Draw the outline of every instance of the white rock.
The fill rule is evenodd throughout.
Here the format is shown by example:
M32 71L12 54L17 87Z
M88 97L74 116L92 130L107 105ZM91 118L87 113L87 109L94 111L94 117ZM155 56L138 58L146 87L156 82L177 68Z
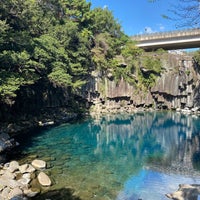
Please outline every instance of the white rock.
M26 170L27 173L31 173L35 171L36 170L33 166L29 164L27 169Z
M22 178L18 180L19 183L25 186L28 186L29 182L30 184L31 179L26 178Z
M1 195L4 199L8 199L9 194L11 190L9 187L5 187L2 192Z
M22 178L17 181L19 182L25 186L28 186L29 182L30 184L31 178L31 174L30 173L26 173L22 175Z
M3 175L5 172L6 171L2 169L1 171L0 169L0 175Z
M44 186L50 186L51 185L51 181L49 177L43 172L40 172L38 176L38 180L41 185Z
M8 194L9 199L13 199L11 198L22 196L23 194L22 190L19 188L14 188L14 189L10 191L9 196Z
M20 187L23 185L15 180L12 180L6 177L0 177L0 182L1 186L6 186L12 188Z
M19 166L19 169L22 174L23 173L31 173L35 171L35 169L32 165L28 164L23 164L25 165Z
M7 169L1 177L3 178L14 179L15 179L16 175L13 173L12 173L8 170Z
M19 163L16 161L11 161L8 169L10 172L13 172L19 169Z
M31 164L33 165L33 167L41 169L46 167L46 162L42 160L34 159L36 160L33 160Z
M24 194L28 197L32 197L36 196L39 192L40 191L33 191L30 189L26 189L25 191L24 189Z
M28 164L24 164L20 166L19 167L19 171L22 173L26 173L26 169L28 168Z

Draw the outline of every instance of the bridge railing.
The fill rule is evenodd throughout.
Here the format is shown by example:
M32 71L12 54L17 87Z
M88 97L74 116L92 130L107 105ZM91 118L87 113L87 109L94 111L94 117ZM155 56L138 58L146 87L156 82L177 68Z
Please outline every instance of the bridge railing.
M139 41L149 40L158 39L171 38L185 36L189 36L200 35L200 29L198 28L193 28L195 29L190 29L180 30L164 32L150 33L140 34L131 36L132 40Z

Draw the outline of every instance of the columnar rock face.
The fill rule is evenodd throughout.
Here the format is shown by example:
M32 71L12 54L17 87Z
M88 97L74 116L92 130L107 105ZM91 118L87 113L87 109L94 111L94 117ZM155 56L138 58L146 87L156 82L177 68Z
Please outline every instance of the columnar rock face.
M137 108L172 109L192 109L199 110L200 106L200 74L197 66L193 61L192 57L184 55L178 55L168 54L168 57L164 60L162 60L163 66L163 71L153 87L147 91L140 91L122 79L116 83L111 77L110 75L104 76L97 72L93 73L93 75L87 87L88 96L87 97L89 102L94 105L93 111L98 112L106 112L133 111Z

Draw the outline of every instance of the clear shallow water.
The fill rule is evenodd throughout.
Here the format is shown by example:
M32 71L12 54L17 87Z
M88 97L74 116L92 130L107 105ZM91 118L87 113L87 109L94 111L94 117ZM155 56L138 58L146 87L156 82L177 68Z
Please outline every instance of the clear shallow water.
M192 116L185 116L177 113L169 112L144 112L144 113L104 116L86 120L82 122L71 124L66 124L36 133L33 136L21 138L21 144L20 151L24 158L21 162L25 162L31 160L36 156L47 161L48 165L47 173L49 173L54 183L50 190L59 192L60 196L57 195L57 199L75 199L88 200L93 199L104 200L136 200L140 199L145 200L167 200L164 194L177 190L180 183L193 183L200 184L200 118Z

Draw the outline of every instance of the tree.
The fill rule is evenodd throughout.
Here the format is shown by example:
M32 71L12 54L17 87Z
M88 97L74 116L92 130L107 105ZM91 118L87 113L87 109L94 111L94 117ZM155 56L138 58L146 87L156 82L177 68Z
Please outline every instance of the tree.
M174 21L177 28L178 27L191 27L198 28L200 25L200 8L199 10L200 5L200 1L198 0L177 0L174 4L174 2L168 5L171 5L169 9L169 11L173 14L170 16L163 14L163 17ZM157 0L148 0L150 3L155 2L159 0ZM175 17L172 17L173 16Z
M90 4L83 1L43 0L39 1L35 0L2 0L0 7L0 100L8 103L12 103L17 91L21 86L35 83L39 79L46 79L50 81L54 84L61 87L79 87L85 83L84 76L87 72L90 65L90 47L89 42L82 37L81 33L84 28L87 18L86 16L90 10Z

